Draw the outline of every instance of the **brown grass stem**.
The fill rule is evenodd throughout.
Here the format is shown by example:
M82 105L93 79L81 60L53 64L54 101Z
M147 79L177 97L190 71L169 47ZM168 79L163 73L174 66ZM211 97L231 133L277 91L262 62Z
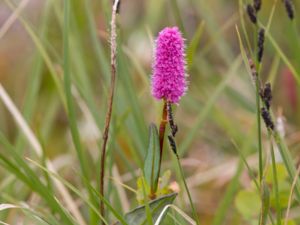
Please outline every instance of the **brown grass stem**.
M111 48L111 84L109 92L108 105L108 110L106 115L105 124L103 135L103 142L101 150L101 162L100 169L101 167L100 176L100 194L103 198L104 196L104 183L105 167L106 149L108 138L110 124L111 120L113 103L115 89L116 75L116 54L117 50L116 35L117 37L116 30L116 18L119 2L119 0L115 0L112 8L111 27L111 34L110 38ZM100 203L100 213L104 218L105 214L104 203L102 200Z
M161 164L163 151L164 139L166 126L168 121L167 116L167 101L164 100L164 103L162 112L162 116L159 129L159 135L160 151L160 157L159 170L159 174L160 172Z

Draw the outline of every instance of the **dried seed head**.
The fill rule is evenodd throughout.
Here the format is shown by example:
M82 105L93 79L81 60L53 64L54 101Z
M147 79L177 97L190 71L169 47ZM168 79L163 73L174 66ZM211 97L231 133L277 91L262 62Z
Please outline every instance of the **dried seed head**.
M284 3L288 17L292 20L294 19L294 7L292 1L293 0L283 0L284 2Z
M168 119L172 134L172 135L174 138L178 130L178 126L175 124L172 110L171 103L169 102L167 102L167 109L168 115Z
M263 92L261 94L262 99L265 105L267 110L269 110L271 105L272 98L272 94L271 85L270 83L266 83L264 87Z
M256 11L257 13L261 8L262 0L253 0L253 7Z
M177 150L176 142L175 141L172 135L168 135L168 140L171 148L174 154L178 157Z
M271 130L274 130L274 124L271 117L270 112L264 107L262 107L261 110L261 114L267 128Z
M248 4L246 8L247 13L251 22L254 24L258 23L257 22L257 19L256 12L252 5Z
M261 62L263 55L264 49L265 35L265 31L262 27L259 31L258 36L258 50L257 54L258 62Z

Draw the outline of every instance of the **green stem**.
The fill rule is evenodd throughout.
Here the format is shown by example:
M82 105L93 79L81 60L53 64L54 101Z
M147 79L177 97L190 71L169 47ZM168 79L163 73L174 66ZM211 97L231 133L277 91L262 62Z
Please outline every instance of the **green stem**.
M83 175L86 179L82 180L88 192L90 200L95 204L94 197L91 189L89 188L88 183L90 176L87 162L81 142L80 137L79 131L77 126L76 111L72 95L71 88L72 84L70 66L70 51L69 53L70 48L69 43L70 21L70 8L71 0L64 0L64 30L63 34L64 52L64 84L66 100L67 111L70 128L72 138L77 154L80 164L81 171ZM91 218L95 216L91 209L89 209Z
M263 159L262 144L262 140L261 135L262 137L261 126L261 115L260 92L260 81L259 79L260 65L258 61L257 54L257 42L258 30L258 26L256 26L255 29L255 36L254 40L255 44L254 46L255 62L256 67L257 75L255 78L256 99L257 127L258 140L258 144L259 164L259 179L260 183L261 183L263 176Z
M187 193L189 200L192 210L192 213L197 225L201 224L200 223L199 219L197 214L192 200L191 195L189 190L185 179L184 174L180 161L179 157L176 153L176 161L177 161L180 172L181 177L185 187L185 189Z
M262 149L261 128L261 111L260 106L261 108L259 91L260 89L260 85L258 77L257 76L255 83L256 81L256 101L257 119L257 124L258 140L258 144L259 162L259 177L260 183L261 183L263 176L263 156Z
M277 219L277 225L281 225L281 213L280 202L279 195L278 180L276 164L274 149L273 144L271 137L271 133L269 132L270 145L271 151L272 167L273 173L273 177L275 185L274 184L275 194L276 203Z

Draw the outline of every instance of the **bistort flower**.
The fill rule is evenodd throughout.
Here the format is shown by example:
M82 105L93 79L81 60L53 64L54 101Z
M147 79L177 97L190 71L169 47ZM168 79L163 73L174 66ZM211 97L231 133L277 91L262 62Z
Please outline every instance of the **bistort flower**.
M152 95L157 99L163 99L172 103L178 103L180 99L185 93L187 88L187 84L185 70L186 60L185 62L184 47L184 40L178 28L176 27L168 27L161 30L156 40L156 44L155 49L153 66L152 83Z

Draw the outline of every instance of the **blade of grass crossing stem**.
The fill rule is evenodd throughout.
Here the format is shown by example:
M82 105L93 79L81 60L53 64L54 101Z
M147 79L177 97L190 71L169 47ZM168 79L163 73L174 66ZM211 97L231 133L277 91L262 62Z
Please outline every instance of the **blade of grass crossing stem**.
M70 183L61 177L57 174L53 173L46 168L34 161L30 159L26 159L48 173L52 176L59 180L67 187L85 202L87 203L99 218L101 218L104 223L108 225L108 222L103 218L102 218L100 213L99 213L97 208L91 203L89 199L86 199L80 190L79 190ZM123 225L127 225L127 224L123 216L116 211L110 203L106 199L99 195L99 193L89 184L88 184L90 189L92 190L94 195L101 199L107 207L113 214ZM84 179L86 178L82 177L80 178ZM85 181L88 182L88 180Z
M180 155L184 154L192 143L194 139L194 137L198 134L198 130L202 127L204 123L206 118L210 115L210 112L218 99L225 90L226 87L234 76L235 76L237 71L241 64L241 58L239 55L234 61L231 67L227 73L225 75L223 79L217 87L213 94L212 95L206 102L205 106L201 110L192 129L187 134L185 139L179 148L181 150L179 153Z
M45 216L31 208L31 207L27 205L15 204L17 203L13 204L2 203L1 205L0 203L0 212L2 212L5 210L13 209L17 209L22 210L22 213L24 213L27 220L28 218L32 219L28 221L26 220L27 223L29 223L37 225L46 225L44 224L52 225L56 225L61 224L53 217L55 216L48 216L46 219ZM16 202L17 200L8 197L6 201L9 202ZM7 225L8 224L0 221L0 225L1 224ZM5 221L8 222L10 221Z
M52 172L48 169L36 162L31 159L27 158L27 160L49 174L51 176L60 181L70 190L75 194L89 206L94 212L97 217L101 218L103 222L107 225L108 225L108 222L103 218L101 216L98 209L93 205L91 201L84 196L80 190L75 187L70 183L57 174ZM91 186L89 186L90 189L94 192L95 192L95 189ZM86 178L82 177L80 177L84 180ZM95 195L100 195L97 193L95 193ZM86 181L87 183L87 180Z
M48 187L41 183L41 182L34 171L33 171L23 159L16 151L14 147L9 143L2 133L0 133L0 142L4 147L7 151L8 154L10 154L16 163L15 167L20 168L22 168L22 172L15 174L18 175L25 182L47 202L52 210L56 212L60 215L63 222L67 225L72 225L77 224L72 218L72 216L67 212L66 211L53 195L49 192ZM10 165L14 165L11 163L7 164Z
M89 181L90 176L85 155L82 147L78 129L76 122L77 121L76 116L74 104L72 97L71 88L71 77L70 73L69 54L69 22L70 4L70 0L64 0L64 31L63 35L64 47L64 83L66 98L68 116L71 133L73 141L77 154L80 164L81 171L84 177L86 177ZM96 205L96 200L93 195L91 190L89 186L85 179L84 184L88 191L90 200ZM90 209L90 214L91 224L96 223L95 213Z
M96 196L102 200L100 201L103 201L106 206L112 213L122 224L123 225L131 225L127 223L125 219L119 212L114 209L113 205L111 205L109 201L105 200L107 199L105 198L99 194L99 192L91 186L91 188Z

